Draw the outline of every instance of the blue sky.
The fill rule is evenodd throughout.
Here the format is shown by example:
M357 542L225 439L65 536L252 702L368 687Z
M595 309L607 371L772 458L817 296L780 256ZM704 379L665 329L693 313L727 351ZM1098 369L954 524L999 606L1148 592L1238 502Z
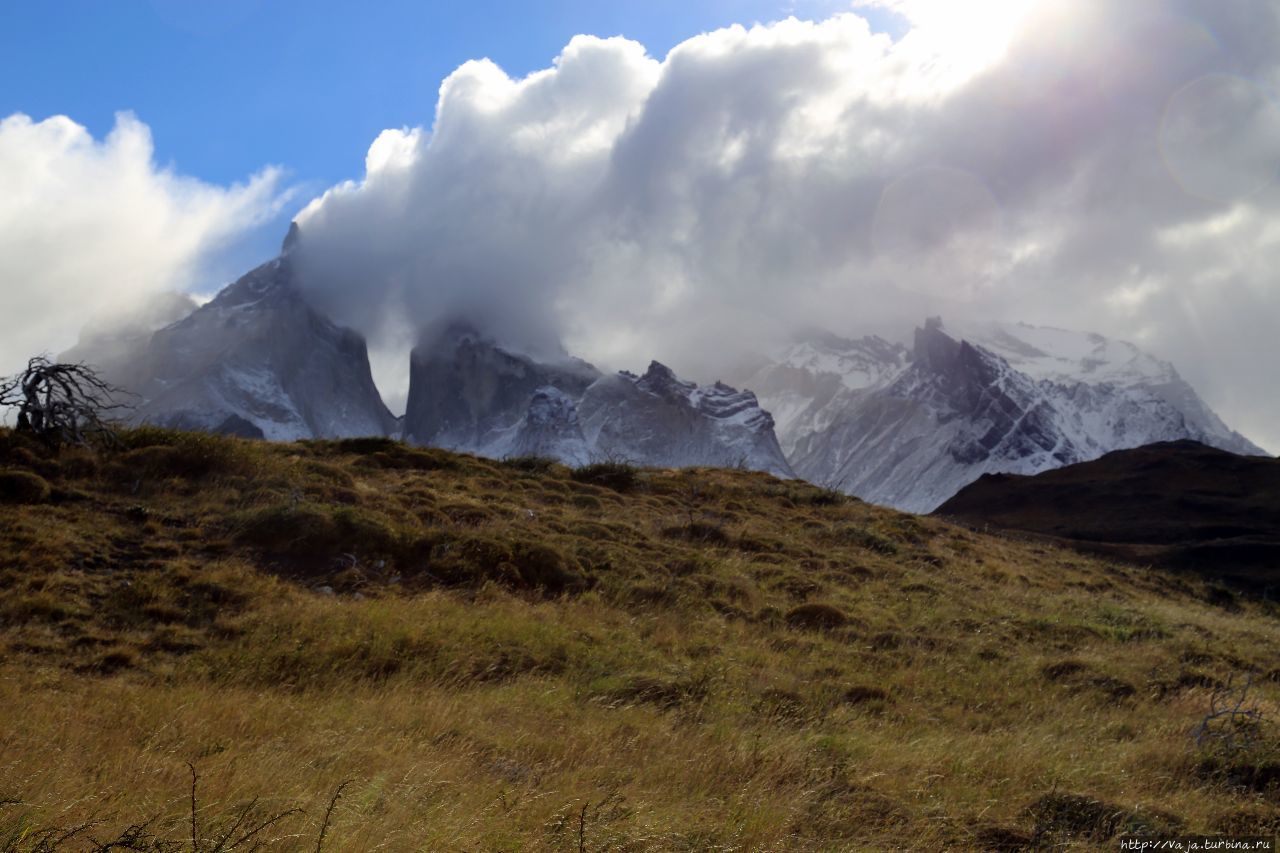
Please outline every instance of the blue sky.
M65 113L100 138L112 127L114 112L129 109L153 129L157 161L204 180L222 184L240 180L268 163L287 167L292 181L318 189L361 174L367 147L383 128L429 124L440 81L465 60L488 56L516 77L547 66L574 34L623 35L641 42L657 57L693 34L731 24L775 20L789 15L823 18L844 5L836 0L644 0L507 2L484 0L457 3L387 0L366 3L314 0L62 0L58 2L8 2L0 16L0 116L22 111L37 120Z

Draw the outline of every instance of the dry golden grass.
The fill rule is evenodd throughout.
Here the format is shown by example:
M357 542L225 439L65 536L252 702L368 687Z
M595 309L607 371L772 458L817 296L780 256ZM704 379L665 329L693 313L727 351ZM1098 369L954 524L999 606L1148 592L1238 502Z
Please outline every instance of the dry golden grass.
M1262 674L1252 696L1270 719L1279 719L1277 608L1266 602L1227 599L1201 582L969 531L843 499L819 488L740 471L573 471L538 460L487 461L378 440L277 445L141 430L116 451L48 453L0 431L0 468L45 479L0 507L0 819L0 850L35 850L32 831L102 821L57 849L83 850L145 820L151 850L191 850L190 763L199 770L197 848L207 850L256 797L246 825L298 807L261 836L272 850L313 850L335 786L352 779L334 808L323 850L712 850L1095 849L1119 831L1276 831L1280 762L1267 739L1232 757L1195 747L1190 731L1206 715L1213 683L1250 670Z

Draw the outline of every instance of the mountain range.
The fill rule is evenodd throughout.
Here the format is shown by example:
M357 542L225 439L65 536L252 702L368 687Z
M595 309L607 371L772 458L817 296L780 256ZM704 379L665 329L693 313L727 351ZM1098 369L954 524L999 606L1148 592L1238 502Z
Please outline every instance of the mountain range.
M740 378L747 389L685 381L656 360L642 373L607 373L567 353L535 356L494 339L475 323L461 317L425 330L412 353L406 413L398 419L385 406L373 381L365 339L325 317L307 301L294 261L296 225L278 257L248 273L203 305L171 298L129 327L91 330L62 358L92 363L112 382L139 395L135 420L166 426L277 440L378 435L490 457L547 456L576 466L598 461L623 461L653 467L741 467L810 480L875 502L914 512L929 512L967 484L988 473L1032 474L1157 441L1189 439L1239 454L1260 455L1262 451L1223 423L1171 366L1130 345L1091 334L1000 322L952 329L933 317L916 330L911 348L876 336L847 338L809 329Z
M875 336L853 339L809 332L746 381L776 418L781 446L799 475L885 505L916 512L928 512L984 473L1030 474L1099 457L1107 451L1187 438L1239 454L1258 455L1264 451L1225 425L1168 363L1157 360L1129 344L1090 334L1016 324L986 323L951 334L936 317L915 331L911 349Z

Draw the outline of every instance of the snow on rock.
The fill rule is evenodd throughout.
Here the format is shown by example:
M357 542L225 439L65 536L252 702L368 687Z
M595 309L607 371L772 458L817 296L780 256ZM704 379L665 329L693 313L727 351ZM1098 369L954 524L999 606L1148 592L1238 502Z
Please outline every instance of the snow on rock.
M760 407L754 393L736 390L719 382L705 387L679 380L668 367L653 361L642 377L625 371L599 380L586 390L579 407L585 436L599 457L624 459L639 464L663 467L701 466L738 467L768 472L785 478L795 476L775 436L773 418Z
M544 360L504 348L467 325L454 323L426 338L413 353L409 401L404 427L406 440L496 458L527 455L550 456L572 465L607 459L660 467L701 466L739 466L793 477L774 434L772 420L749 392L740 392L719 383L705 387L679 380L669 368L655 362L643 376L626 373L603 375L588 363L562 355Z
M835 486L870 501L921 513L932 509L984 473L1034 473L1152 442L1189 438L1239 453L1261 453L1258 448L1225 426L1171 367L1130 345L1089 334L1011 324L984 324L953 338L934 317L916 331L913 350L857 346L858 356L879 365L852 361L853 379L836 387L828 361L816 360L791 350L753 379L766 407L784 407L790 415L782 423L781 439L797 472L810 480ZM808 345L810 351L833 346L828 336ZM852 342L843 342L839 351L850 351Z
M332 323L308 305L293 284L293 265L287 252L226 287L214 299L178 320L130 343L127 354L115 353L103 372L113 382L139 395L141 401L134 417L140 422L286 441L303 438L387 435L397 430L396 420L383 404L372 379L365 342L357 333ZM95 361L91 344L76 355Z

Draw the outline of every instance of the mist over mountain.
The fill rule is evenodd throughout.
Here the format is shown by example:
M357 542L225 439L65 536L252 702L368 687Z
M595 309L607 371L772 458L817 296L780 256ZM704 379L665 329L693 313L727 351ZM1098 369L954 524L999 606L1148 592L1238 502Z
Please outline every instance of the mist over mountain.
M657 351L678 370L706 382L732 371L747 354L814 323L841 334L909 328L937 313L953 322L1008 320L1083 329L1134 342L1179 366L1211 404L1273 449L1280 449L1280 410L1262 354L1272 351L1270 321L1280 314L1267 227L1280 205L1280 111L1264 91L1280 56L1276 8L1268 3L1045 1L999 20L975 7L972 22L906 2L911 27L897 40L873 31L859 14L718 30L689 39L660 58L625 38L575 37L547 69L516 79L489 60L468 61L442 83L434 112L421 126L386 130L370 145L362 178L335 186L301 211L306 287L322 310L366 334L375 352L394 348L378 378L389 400L403 400L407 386L406 357L419 327L462 314L530 351L563 344L594 363L617 367L644 363ZM980 30L990 51L979 55L954 52L947 29Z
M952 327L1011 321L1089 330L1176 364L1207 406L1273 452L1280 448L1280 403L1270 370L1280 298L1273 275L1280 249L1270 224L1280 212L1280 109L1268 92L1280 79L1280 15L1272 2L1045 0L947 12L952 4L878 0L826 19L725 27L689 38L659 57L625 37L576 36L545 69L516 78L488 58L465 62L446 78L418 124L383 130L369 145L362 175L321 192L298 213L297 285L321 315L364 336L380 394L397 413L408 404L411 352L430 328L460 317L539 361L566 350L610 372L660 359L682 376L708 386L811 325L856 338L870 331L904 347L921 318L941 314ZM34 351L64 349L92 316L132 306L173 287L215 290L208 272L218 253L298 196L274 167L228 188L201 182L156 159L147 125L126 115L102 142L66 116L37 121L19 113L0 123L0 176L13 191L0 200L0 276L7 284L2 359L14 370ZM892 35L871 28L863 6L894 10L904 26Z
M88 334L68 356L97 365L107 378L139 396L133 421L276 440L376 435L498 459L539 455L575 466L607 461L658 467L739 467L809 480L877 503L927 513L984 473L1036 473L1153 442L1190 439L1237 453L1261 454L1261 449L1225 425L1173 368L1131 345L1093 334L989 321L953 338L939 317L927 319L908 348L872 335L850 340L813 328L779 353L757 352L757 368L739 390L722 382L699 386L655 360L644 373L606 373L555 344L537 354L461 317L424 329L409 359L410 385L405 415L394 419L376 389L363 337L334 323L312 305L296 260L302 237L294 225L278 258L248 273L209 302L154 331L144 324L114 335Z

